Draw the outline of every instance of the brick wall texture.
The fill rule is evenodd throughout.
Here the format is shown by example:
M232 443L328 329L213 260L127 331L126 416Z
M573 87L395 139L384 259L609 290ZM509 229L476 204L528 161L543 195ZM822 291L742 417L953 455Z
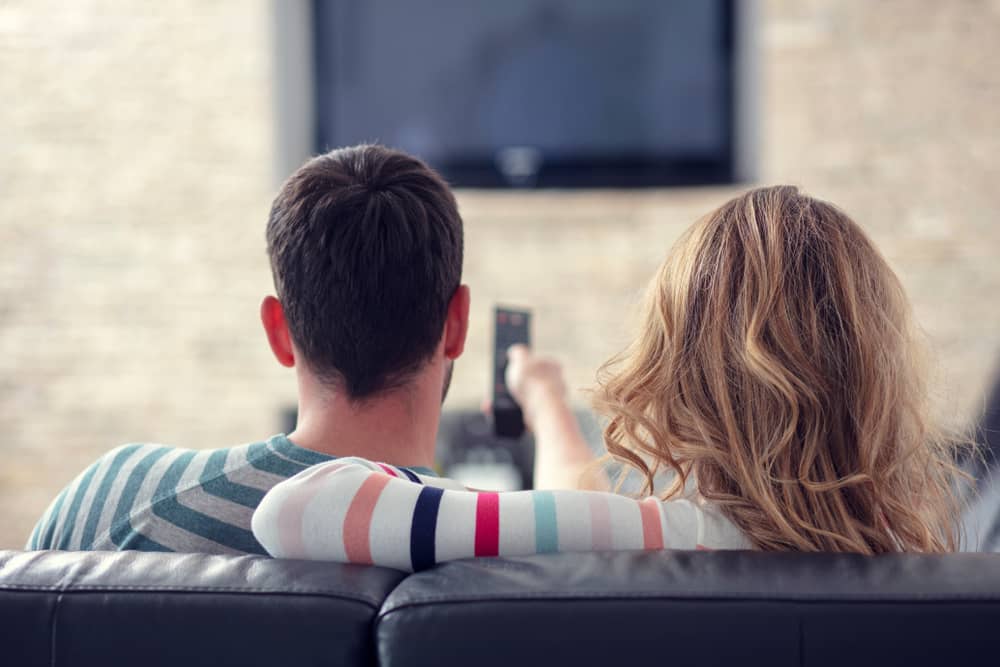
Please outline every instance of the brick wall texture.
M97 455L123 442L156 441L201 448L258 440L281 429L281 411L294 403L294 376L271 359L257 321L259 298L271 288L262 230L275 185L271 13L263 0L181 0L164 4L102 0L0 0L0 426L0 548L18 548L52 495ZM1000 1L762 0L756 37L760 47L759 181L793 183L841 205L871 233L902 277L936 356L935 387L940 413L959 424L975 420L1000 356L1000 189L1000 69ZM497 301L534 307L537 345L562 357L575 387L589 386L596 367L626 341L640 290L682 228L735 192L737 187L637 192L459 193L467 234L466 278L474 297L470 344L456 371L449 407L476 406L489 385L490 306Z

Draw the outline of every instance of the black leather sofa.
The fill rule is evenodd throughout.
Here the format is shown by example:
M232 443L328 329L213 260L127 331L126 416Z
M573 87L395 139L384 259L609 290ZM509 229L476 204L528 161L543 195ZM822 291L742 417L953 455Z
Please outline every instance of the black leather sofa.
M868 558L852 556L708 552L577 554L461 561L412 575L384 569L311 562L187 554L32 552L0 552L0 666L135 665L143 667L201 665L472 665L691 665L848 666L1000 664L1000 555L958 554L943 557L908 555Z

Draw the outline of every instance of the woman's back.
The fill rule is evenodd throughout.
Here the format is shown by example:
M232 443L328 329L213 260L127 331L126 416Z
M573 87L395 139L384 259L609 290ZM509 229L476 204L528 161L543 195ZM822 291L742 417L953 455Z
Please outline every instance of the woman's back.
M605 434L609 453L639 469L650 483L656 471L668 466L678 473L676 484L663 497L675 496L689 475L694 474L701 496L718 505L761 549L877 553L901 550L940 551L955 549L958 511L954 497L954 444L942 438L929 423L921 353L906 296L894 273L857 224L840 210L786 185L752 190L732 200L695 224L680 240L650 285L644 325L632 348L606 369L598 403L611 420Z

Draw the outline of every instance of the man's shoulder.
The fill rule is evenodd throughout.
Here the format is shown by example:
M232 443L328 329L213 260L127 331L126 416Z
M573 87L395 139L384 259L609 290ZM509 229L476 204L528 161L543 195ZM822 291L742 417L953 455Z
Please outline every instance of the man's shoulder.
M156 443L130 443L116 447L102 455L64 488L42 516L28 542L29 548L188 550L208 546L187 534L207 531L203 527L210 524L216 528L226 524L241 528L268 488L284 478L254 469L253 461L268 458L268 440L218 449L191 449ZM246 541L241 533L233 546L238 550Z

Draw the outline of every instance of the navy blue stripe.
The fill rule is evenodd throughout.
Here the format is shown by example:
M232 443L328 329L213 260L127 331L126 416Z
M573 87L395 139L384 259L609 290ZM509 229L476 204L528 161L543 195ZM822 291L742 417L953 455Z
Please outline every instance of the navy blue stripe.
M287 478L295 475L308 467L307 465L295 463L281 457L270 449L265 443L254 443L248 450L248 460L251 466L259 470Z
M229 450L224 449L213 452L208 459L199 480L203 491L211 495L252 509L256 508L264 497L264 491L229 480L225 472L225 465Z
M105 507L111 487L125 462L142 446L135 444L123 448L116 454L97 489L83 530L78 548L82 550L88 550L92 548L97 526L102 513Z
M132 528L130 517L136 498L146 476L157 461L169 452L169 448L161 447L148 454L141 460L137 464L128 477L120 495L111 523L109 536L113 544L123 549L156 550L169 550L154 541L144 537Z
M421 480L419 478L415 473L410 470L406 468L399 468L399 470L403 472L409 480L415 483L422 484Z
M426 486L421 489L416 504L411 525L411 537L410 541L411 563L414 571L418 571L432 567L435 563L436 554L435 547L437 516L444 489Z
M84 474L74 496L66 517L63 530L56 548L68 551L71 547L70 540L73 533L79 511L86 493L98 467L98 463L94 463Z

